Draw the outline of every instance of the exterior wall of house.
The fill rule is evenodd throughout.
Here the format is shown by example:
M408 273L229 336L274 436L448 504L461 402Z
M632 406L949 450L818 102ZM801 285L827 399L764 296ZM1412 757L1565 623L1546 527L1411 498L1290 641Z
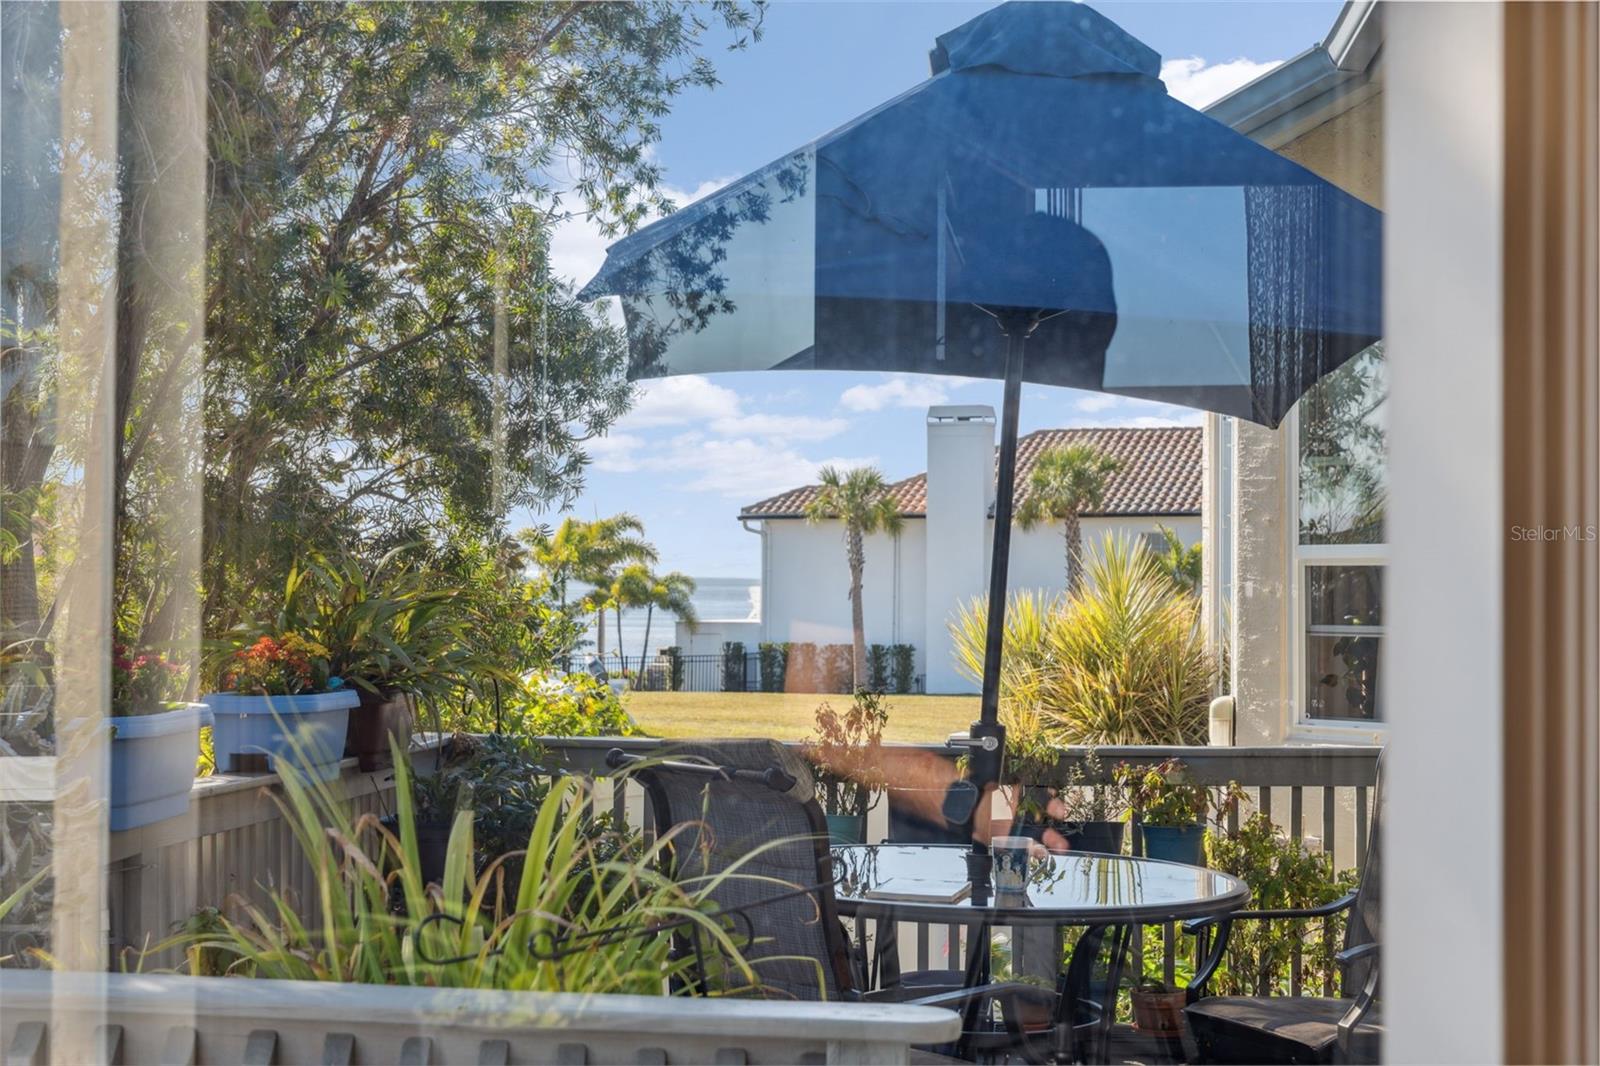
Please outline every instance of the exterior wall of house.
M809 524L801 520L777 519L764 522L765 551L769 553L762 622L703 623L692 636L679 629L679 643L693 654L717 654L724 640L743 640L753 650L758 641L807 641L817 643L847 643L851 639L847 568L839 522ZM868 643L911 643L918 647L918 671L926 676L927 691L937 693L976 692L976 685L956 670L946 629L957 607L984 593L993 521L982 517L983 541L969 579L975 587L963 596L936 600L929 591L935 580L927 560L927 521L908 518L898 539L879 534L868 538L862 595ZM1009 588L1055 594L1064 590L1064 545L1059 523L1013 534ZM1201 542L1200 517L1180 515L1161 518L1086 518L1083 524L1086 549L1116 534L1134 539L1156 533L1161 524L1173 529L1187 545ZM935 630L940 640L936 645L928 638Z
M1009 571L1009 588L1014 591L1028 589L1054 594L1065 590L1065 545L1061 523L1052 523L1029 530L1013 529ZM1082 538L1085 554L1095 549L1109 537L1124 537L1134 541L1158 533L1158 527L1165 526L1174 531L1186 545L1201 543L1201 519L1194 514L1161 517L1089 518L1082 519Z
M1232 432L1231 485L1221 487L1232 498L1232 581L1228 625L1232 653L1230 685L1235 698L1235 742L1240 745L1281 743L1317 732L1296 725L1295 650L1289 642L1299 639L1293 599L1296 537L1292 466L1298 459L1293 419L1275 430L1236 420ZM1285 143L1268 146L1374 206L1382 207L1382 83L1373 83L1359 102ZM1229 550L1226 540L1208 544L1210 555ZM1347 729L1341 736L1351 742L1363 742L1375 735L1355 736Z
M794 519L777 519L764 522L765 551L771 554L762 599L761 640L846 644L852 639L848 571L841 522L810 523ZM907 519L898 538L879 533L866 538L863 580L863 606L866 638L869 643L921 643L922 601L921 579L925 533L923 520Z

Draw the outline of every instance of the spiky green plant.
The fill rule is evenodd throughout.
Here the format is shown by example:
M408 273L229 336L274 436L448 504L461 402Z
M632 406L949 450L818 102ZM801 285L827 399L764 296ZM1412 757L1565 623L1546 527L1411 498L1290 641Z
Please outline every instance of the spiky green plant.
M1203 641L1198 598L1176 588L1158 560L1123 537L1111 537L1085 560L1087 583L1076 595L1061 601L1026 595L1014 596L1008 607L1001 680L1002 712L1012 718L1037 715L1041 729L1053 744L1091 745L1204 743L1215 667ZM987 608L981 599L962 610L951 624L958 665L968 676L981 677Z
M427 883L422 874L408 761L396 750L397 831L389 831L371 813L352 818L336 787L283 764L281 809L314 873L315 906L272 890L267 906L244 905L242 918L221 917L220 928L182 934L149 950L183 947L191 961L224 959L229 975L361 983L601 993L663 994L675 978L689 978L694 959L676 957L665 924L686 921L718 969L746 987L756 982L727 921L716 916L710 893L736 872L680 884L660 872L659 859L670 838L620 851L602 848L588 830L588 798L574 778L556 782L541 806L525 848L475 870L473 812L463 808L454 816L441 883ZM506 885L505 865L512 856L523 860L516 884ZM555 948L564 945L572 950L557 959Z

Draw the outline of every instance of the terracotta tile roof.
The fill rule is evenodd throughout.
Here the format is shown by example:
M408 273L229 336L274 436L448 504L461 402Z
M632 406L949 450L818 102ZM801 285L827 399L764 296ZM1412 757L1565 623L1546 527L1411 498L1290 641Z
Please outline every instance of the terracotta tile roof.
M1109 516L1200 514L1202 479L1202 430L1198 427L1144 428L1116 427L1041 430L1019 439L1016 481L1020 503L1035 459L1049 447L1084 442L1119 460L1122 467L1110 478L1103 508L1092 514ZM740 518L802 518L805 506L819 491L815 484L792 489L742 508ZM888 491L906 517L926 516L926 473L919 474L891 484Z

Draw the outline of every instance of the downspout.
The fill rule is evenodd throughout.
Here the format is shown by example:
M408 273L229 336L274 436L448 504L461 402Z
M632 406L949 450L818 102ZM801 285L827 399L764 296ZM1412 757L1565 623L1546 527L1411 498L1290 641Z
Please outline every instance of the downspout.
M769 549L768 540L765 535L765 522L740 517L739 522L742 529L759 537L761 541L759 584L760 590L759 603L760 625L759 630L761 642L768 642L771 638L767 630L767 595L769 572ZM755 528L751 528L750 521L757 521L761 523Z

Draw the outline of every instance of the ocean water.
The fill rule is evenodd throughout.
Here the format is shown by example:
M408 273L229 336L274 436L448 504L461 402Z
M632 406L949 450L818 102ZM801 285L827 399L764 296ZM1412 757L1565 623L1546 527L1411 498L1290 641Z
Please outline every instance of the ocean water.
M739 620L760 618L760 581L754 578L696 577L696 591L691 599L700 620ZM630 661L636 661L641 652L645 636L646 612L642 610L624 610L621 619L622 650ZM676 617L657 610L650 624L649 647L643 651L647 657L660 648L673 644L675 640ZM606 646L608 657L617 650L618 621L614 613L607 612ZM595 647L595 634L592 626L584 637L587 642L581 649L589 652Z

